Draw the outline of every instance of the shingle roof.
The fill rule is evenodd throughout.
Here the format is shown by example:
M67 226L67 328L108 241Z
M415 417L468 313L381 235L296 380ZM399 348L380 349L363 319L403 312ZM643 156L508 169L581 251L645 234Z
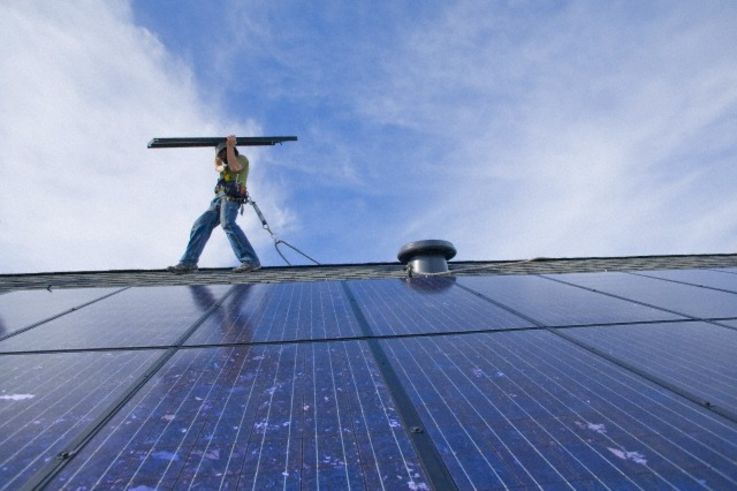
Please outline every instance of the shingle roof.
M369 263L365 264L346 264L311 266L266 267L259 271L245 274L233 273L229 268L204 268L196 273L175 275L165 270L123 270L67 272L0 275L0 290L39 288L57 288L164 285L267 283L275 282L386 278L400 278L408 276L404 266L399 263ZM642 270L737 267L737 254L704 254L700 255L678 255L569 258L538 258L529 260L450 262L449 269L453 275L502 274L532 274Z

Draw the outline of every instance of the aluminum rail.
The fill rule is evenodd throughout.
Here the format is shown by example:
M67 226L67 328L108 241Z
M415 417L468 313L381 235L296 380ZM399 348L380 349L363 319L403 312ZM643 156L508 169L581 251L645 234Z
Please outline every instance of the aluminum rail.
M148 144L148 148L177 148L200 147L215 147L220 143L226 141L225 137L180 137L176 138L153 138ZM297 136L272 136L268 137L237 137L236 146L263 146L279 144L290 141L297 141Z

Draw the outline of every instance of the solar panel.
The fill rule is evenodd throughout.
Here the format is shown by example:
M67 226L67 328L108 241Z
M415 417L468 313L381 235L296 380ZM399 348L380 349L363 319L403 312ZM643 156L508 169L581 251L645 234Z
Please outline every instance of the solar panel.
M197 331L188 341L189 345L220 343L232 343L357 337L361 335L339 282L316 282L238 285L219 310L200 326Z
M87 353L32 355L8 355L0 357L0 472L0 489L18 489L30 476L58 453L89 424L107 409L161 352L154 350L108 353Z
M727 274L723 272L707 270L659 270L655 271L637 272L646 276L659 278L688 283L694 285L722 289L737 293L737 275Z
M615 326L569 329L566 333L596 348L603 350L619 359L646 371L708 401L713 405L725 408L737 414L737 331L701 322L687 322L689 323Z
M686 285L640 276L617 272L607 273L575 273L567 274L545 275L549 278L570 283L637 301L697 318L721 318L737 316L737 297L733 294L694 286Z
M644 488L695 488L729 489L737 487L737 355L737 329L692 320L666 310L720 318L733 309L735 294L630 274L599 273L538 276L443 277L178 287L133 287L0 341L0 460L12 456L0 469L0 489L40 483L51 489L311 488L411 489ZM90 441L59 466L52 457L83 436ZM12 354L11 350L83 350L72 353ZM173 345L196 327L185 346ZM92 425L103 413L109 416L104 425ZM691 283L704 275L682 273ZM111 404L123 394L132 395L119 405ZM719 323L737 328L736 317ZM152 378L139 379L150 367ZM737 274L713 272L726 278Z
M546 331L538 330L385 340L381 342L421 416L457 486L462 489L545 488L567 487L623 488L692 487L733 488L737 483L737 427L729 422Z
M190 326L222 297L230 286L144 287L131 288L108 298L67 314L0 342L0 352L14 352L36 350L155 346L165 345L175 342Z
M0 339L23 328L63 313L120 290L119 288L82 288L84 289L23 290L13 291L0 295Z
M353 291L357 302L364 313L374 335L387 335L456 332L490 329L529 327L531 323L456 286L454 279L444 278L415 278L408 280L376 280L348 281L349 288Z
M396 488L425 489L425 483L412 447L400 424L392 401L364 342L352 341L223 348L198 348L179 351L60 474L53 487L83 488L102 487L182 489L188 487L269 489L273 487L345 489L350 487L371 489Z
M683 319L683 317L611 297L552 281L536 276L504 276L468 277L458 277L458 284L471 288L545 325L552 326L663 320L676 319Z

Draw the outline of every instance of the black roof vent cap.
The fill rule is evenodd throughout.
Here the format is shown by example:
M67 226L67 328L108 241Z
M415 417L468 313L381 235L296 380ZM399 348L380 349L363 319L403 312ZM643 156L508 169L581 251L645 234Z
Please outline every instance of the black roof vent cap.
M410 273L423 274L443 273L449 271L447 261L455 256L457 252L452 243L444 240L422 240L405 244L401 247L397 256L399 261L403 264L407 264Z

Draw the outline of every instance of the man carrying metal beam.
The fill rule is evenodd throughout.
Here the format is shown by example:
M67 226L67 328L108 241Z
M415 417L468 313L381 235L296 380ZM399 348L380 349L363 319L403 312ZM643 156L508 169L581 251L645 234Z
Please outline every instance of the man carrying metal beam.
M224 231L236 256L241 264L232 271L239 272L250 272L261 268L260 261L245 234L236 223L237 211L248 199L246 183L249 171L249 161L244 155L240 155L236 147L236 135L231 135L216 146L215 168L219 175L215 191L216 196L211 202L209 207L194 223L186 249L178 264L166 268L171 272L180 274L197 271L198 260L214 228L220 225Z

